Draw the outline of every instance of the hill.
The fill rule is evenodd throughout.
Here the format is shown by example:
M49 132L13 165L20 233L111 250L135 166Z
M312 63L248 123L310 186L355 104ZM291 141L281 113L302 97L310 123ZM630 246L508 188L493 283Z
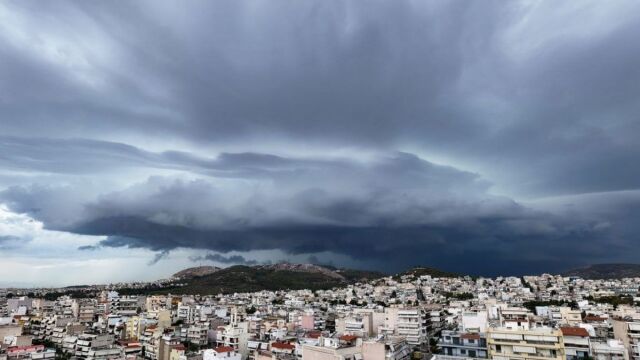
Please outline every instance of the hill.
M191 269L187 269L176 274L187 284L178 288L165 289L176 293L193 294L210 294L259 291L264 290L307 289L316 290L344 286L348 284L380 278L385 275L379 272L363 270L341 269L312 264L302 264L281 263L277 264L247 266L239 265L221 269L217 268L209 273L197 276L184 277L183 273L192 274Z
M244 292L252 292L264 290L307 289L315 290L322 289L328 289L349 283L345 278L327 269L314 269L310 267L298 267L268 265L250 266L237 265L222 269L211 274L191 279L186 286L180 288L178 292L188 294L210 294Z
M561 275L568 276L577 276L586 279L609 279L616 278L614 279L640 277L640 264L623 264L619 263L617 264L597 264L591 265L581 268L573 269L565 272Z
M193 278L207 275L211 274L220 270L220 268L213 266L200 266L198 267L193 267L182 270L172 275L172 278L181 279L189 279Z
M411 276L417 277L429 275L435 278L437 277L442 278L451 278L463 276L463 275L434 268L428 267L415 267L403 272L395 275L394 277L397 278L404 276L413 275Z

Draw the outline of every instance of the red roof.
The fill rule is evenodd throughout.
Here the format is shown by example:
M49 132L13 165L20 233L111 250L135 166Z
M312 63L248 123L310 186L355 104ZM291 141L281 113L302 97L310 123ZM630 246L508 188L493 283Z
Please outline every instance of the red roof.
M317 331L313 331L315 332L308 332L306 336L307 338L311 338L316 339L320 337L321 336L321 332Z
M26 345L24 346L12 346L7 348L7 352L11 354L15 353L24 352L33 352L40 351L44 350L44 345Z
M564 336L573 336L588 337L589 335L586 329L578 327L562 327L561 330Z
M279 342L275 342L271 344L271 346L272 348L288 350L292 350L295 349L295 345L288 343Z
M116 342L122 346L141 346L141 343L137 340L130 340L126 339L124 340L120 340Z
M480 339L480 334L476 333L465 333L460 335L460 337L463 339L476 339L476 340Z
M236 350L232 347L228 346L221 346L214 349L213 350L217 353L223 353L230 352Z
M349 342L354 340L358 338L358 336L352 335L343 335L339 337L339 340L345 341Z

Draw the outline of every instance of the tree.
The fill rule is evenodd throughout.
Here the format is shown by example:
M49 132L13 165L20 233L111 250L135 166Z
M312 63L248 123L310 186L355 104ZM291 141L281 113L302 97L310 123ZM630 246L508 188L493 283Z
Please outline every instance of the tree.
M199 347L197 344L187 341L185 344L189 352L198 352L200 348Z
M280 305L284 304L284 300L281 298L276 298L272 300L272 304L275 305Z

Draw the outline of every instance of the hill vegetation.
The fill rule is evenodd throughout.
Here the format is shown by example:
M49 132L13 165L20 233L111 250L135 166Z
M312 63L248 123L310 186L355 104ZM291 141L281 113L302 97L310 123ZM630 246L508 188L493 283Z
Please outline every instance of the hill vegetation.
M229 267L213 273L190 280L186 286L180 288L180 293L191 294L209 294L243 292L251 292L265 290L304 289L316 290L321 289L328 289L349 283L344 278L331 275L323 271L303 271L292 269L280 269L269 267L263 267L238 265Z
M150 283L143 287L121 287L116 289L121 295L148 294L191 294L210 295L243 292L307 289L314 290L329 289L355 283L379 279L388 275L380 272L364 270L335 268L331 266L308 264L279 263L275 264L246 266L242 265L231 266L226 268L220 268L213 266L202 266L185 269L174 274L170 282L161 284L157 283ZM459 275L432 268L418 267L401 274L410 274L415 276L428 275L436 277L454 277ZM85 292L80 289L67 289L63 292L58 291L47 294L49 298L55 298L62 295L69 295L86 296Z
M640 264L625 264L620 263L616 264L596 264L581 268L570 270L562 274L565 276L577 276L586 279L614 279L627 278L640 277Z

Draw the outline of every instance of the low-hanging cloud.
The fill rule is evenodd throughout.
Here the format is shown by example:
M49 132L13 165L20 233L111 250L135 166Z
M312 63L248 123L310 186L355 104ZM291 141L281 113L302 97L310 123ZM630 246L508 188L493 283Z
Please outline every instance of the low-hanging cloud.
M635 40L640 29L640 3L632 1L541 2L535 4L499 1L430 3L405 1L333 2L313 0L273 4L244 1L198 2L149 1L121 4L63 1L53 5L26 1L0 4L0 202L13 212L28 214L49 229L73 233L106 236L98 245L82 244L83 250L128 247L151 249L161 255L178 248L202 249L222 255L272 249L309 258L326 251L360 261L363 266L393 269L424 263L475 273L550 271L600 261L632 261L637 246L640 178L639 106L640 86L640 46ZM20 232L21 240L0 241L13 246L30 237ZM8 228L0 236L14 236L16 229Z
M89 200L75 198L69 194L74 187L13 187L0 193L0 198L15 211L27 213L54 229L83 234L109 236L98 246L146 248L159 252L152 264L167 256L169 251L179 248L196 248L225 253L234 251L279 250L292 254L311 254L330 251L372 264L385 261L388 269L397 269L410 261L438 261L436 254L471 258L490 252L499 257L510 258L514 252L526 250L529 261L560 262L567 251L585 240L594 243L605 231L593 219L571 219L526 207L506 197L493 195L489 191L490 184L476 174L432 163L408 153L396 153L362 161L351 159L314 159L277 157L266 154L224 154L209 163L224 163L227 174L221 177L154 176L140 183L118 190L97 194ZM226 258L216 254L220 263L250 263L238 257ZM66 199L68 211L57 212L58 203L50 199ZM552 248L558 251L554 254L548 251Z
M246 265L255 265L260 263L256 260L250 260L241 255L235 255L225 256L221 254L214 253L210 253L202 256L194 256L189 259L195 262L206 261L210 261L223 264Z

